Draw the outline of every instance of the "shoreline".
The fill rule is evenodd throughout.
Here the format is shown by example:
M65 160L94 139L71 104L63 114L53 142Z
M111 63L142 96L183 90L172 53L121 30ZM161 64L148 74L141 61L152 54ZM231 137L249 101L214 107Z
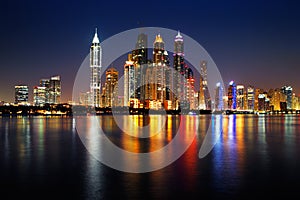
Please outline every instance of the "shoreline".
M10 117L11 116L74 116L97 115L234 115L232 114L245 115L291 115L295 114L296 115L300 114L300 110L273 111L264 111L242 110L225 110L221 111L203 110L191 110L187 109L177 110L153 110L142 108L117 107L113 108L103 108L77 105L73 106L68 104L53 104L55 105L35 106L25 106L21 105L17 106L9 105L11 106L0 106L0 116L4 117L6 116Z

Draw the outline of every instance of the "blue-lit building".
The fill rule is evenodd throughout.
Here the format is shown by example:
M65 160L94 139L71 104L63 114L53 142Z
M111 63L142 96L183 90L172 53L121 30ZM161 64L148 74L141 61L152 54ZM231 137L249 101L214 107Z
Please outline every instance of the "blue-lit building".
M228 92L228 109L230 109L235 110L237 107L237 89L236 85L234 81L232 81L229 83Z

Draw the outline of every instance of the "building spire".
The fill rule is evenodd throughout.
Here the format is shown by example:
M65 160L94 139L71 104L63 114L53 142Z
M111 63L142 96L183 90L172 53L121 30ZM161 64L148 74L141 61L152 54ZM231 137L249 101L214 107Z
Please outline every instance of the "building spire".
M163 40L160 34L160 32L157 36L156 34L155 42L153 43L163 43Z
M97 33L97 28L95 28L95 34L93 40L92 44L93 43L100 43L99 40Z
M183 41L183 39L182 34L181 36L179 29L178 32L175 38L175 41Z

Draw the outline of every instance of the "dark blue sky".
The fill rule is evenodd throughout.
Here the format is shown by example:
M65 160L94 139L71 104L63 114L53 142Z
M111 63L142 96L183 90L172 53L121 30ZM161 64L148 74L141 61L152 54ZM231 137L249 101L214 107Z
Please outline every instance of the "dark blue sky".
M113 1L60 1L56 0L30 1L2 1L0 7L0 46L1 50L0 57L1 74L0 85L0 100L13 101L15 84L24 83L29 85L32 93L32 87L38 84L39 79L57 74L62 75L63 93L63 101L70 100L73 80L82 61L89 52L89 48L93 35L95 26L99 29L100 40L104 40L109 37L122 31L143 26L163 27L181 31L198 41L209 53L219 68L225 82L234 79L237 83L250 84L265 89L277 87L288 84L293 86L298 95L300 91L300 13L297 1L273 1L269 0L235 1L194 1L123 1L119 2Z

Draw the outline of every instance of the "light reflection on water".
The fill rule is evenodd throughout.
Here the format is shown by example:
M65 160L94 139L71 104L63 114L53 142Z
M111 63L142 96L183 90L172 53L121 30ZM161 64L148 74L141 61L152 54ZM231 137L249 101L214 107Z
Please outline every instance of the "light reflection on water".
M88 153L82 144L76 132L74 118L54 118L36 117L0 118L0 177L3 183L10 183L1 185L3 191L10 191L17 190L22 193L24 188L28 191L35 191L36 187L43 191L50 192L49 185L55 193L67 192L69 197L73 195L84 199L95 198L140 198L145 195L149 198L164 198L185 196L190 197L196 197L205 194L211 197L228 197L236 195L244 197L248 192L253 195L259 193L261 187L266 187L266 193L273 191L295 193L293 185L300 183L300 148L300 122L298 116L287 115L269 116L236 115L190 116L166 116L165 125L158 115L148 116L123 116L123 126L127 127L125 133L118 127L112 116L99 116L98 120L108 138L116 145L128 151L135 152L152 152L165 146L174 138L179 128L180 123L184 124L181 131L185 132L181 139L182 144L197 135L185 154L170 166L154 172L141 174L122 173L104 166ZM214 134L221 134L211 153L201 160L197 157L210 121ZM92 140L88 144L93 149L101 153L102 144L97 140ZM87 137L95 126L96 121L90 120L86 125L86 131ZM139 130L147 130L151 133L156 132L148 138L140 138ZM127 158L115 158L122 160L123 165L133 165ZM149 161L149 165L163 159L153 156ZM170 156L173 152L168 152L164 156ZM63 188L71 186L77 190ZM135 165L139 165L139 160L136 160ZM72 190L74 194L70 194Z

